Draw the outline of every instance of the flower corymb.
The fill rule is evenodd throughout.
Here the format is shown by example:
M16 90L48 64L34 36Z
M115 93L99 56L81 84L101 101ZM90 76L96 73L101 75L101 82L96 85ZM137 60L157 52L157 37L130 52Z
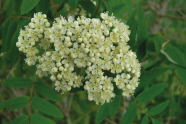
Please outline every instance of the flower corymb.
M137 58L135 53L130 50L130 46L128 44L130 31L128 30L128 26L121 22L113 16L109 16L108 13L101 13L101 19L95 18L90 19L83 16L77 18L76 20L71 16L67 19L60 17L56 18L51 28L45 14L40 13L36 13L27 27L25 25L25 30L21 30L18 38L17 47L27 55L25 60L28 65L36 65L37 69L36 74L40 77L47 76L49 75L51 80L55 82L55 90L64 92L71 90L71 88L79 87L84 85L84 89L88 91L88 99L92 101L93 99L97 104L101 103L110 102L111 98L115 97L114 88L123 89L123 96L129 96L134 93L135 90L139 83L140 70L141 66ZM39 51L43 50L43 52Z

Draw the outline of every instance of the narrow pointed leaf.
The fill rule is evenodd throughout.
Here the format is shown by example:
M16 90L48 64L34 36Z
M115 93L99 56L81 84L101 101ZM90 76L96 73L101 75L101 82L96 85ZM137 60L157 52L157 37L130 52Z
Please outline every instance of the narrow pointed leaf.
M160 36L156 36L155 38L154 36L154 42L156 53L157 57L158 56L162 47L162 38Z
M160 51L164 53L163 54L167 57L169 61L177 65L180 65L186 67L185 60L183 55L181 51L176 47L172 45L166 45L165 48L165 50Z
M148 116L146 115L145 115L142 120L141 124L148 124L149 122Z
M102 105L99 111L96 116L96 124L98 124L103 120L109 115L109 103L106 103Z
M33 106L35 107L40 111L54 117L64 117L62 113L57 107L41 98L37 97L33 97L32 102Z
M133 122L136 116L137 112L137 106L135 101L131 103L131 104L124 115L124 116L120 124L133 124Z
M167 101L162 103L151 109L148 113L152 116L154 116L162 112L168 105L170 101L171 100L167 100Z
M109 13L113 13L112 7L110 1L111 0L102 0L106 7L109 12Z
M153 118L151 118L152 120L152 124L163 124L163 123Z
M157 84L149 88L138 95L136 99L141 103L149 101L151 99L162 92L165 88L165 87L168 85L164 83L160 83L158 84Z
M6 38L3 42L3 51L5 52L9 50L10 50L11 43L11 39L15 32L17 27L18 21L18 19L14 19L16 20L11 20L10 22L7 30L5 29L7 31Z
M122 90L118 90L118 91L117 95L109 105L110 118L111 116L112 118L118 109L121 102L122 96Z
M79 3L83 8L84 9L88 12L92 14L93 16L95 13L97 8L96 7L91 1L87 0L85 1L79 1ZM87 5L88 5L88 6L87 7Z
M6 87L7 86L17 88L26 88L30 87L33 83L31 79L19 77L12 77L14 78L9 78L4 80L3 83Z
M145 72L147 73L142 73L140 77L140 83L139 87L145 87L143 86L147 85L154 79L166 72L169 68L165 67L156 67L158 68L154 68L149 71Z
M38 4L39 0L23 0L23 2L21 6L21 15L28 13L30 11Z
M186 86L186 74L185 76L186 72L186 69L182 68L178 66L176 66L176 69L178 73L179 77L183 82Z
M20 96L22 97L18 97L6 100L1 103L0 104L0 110L4 110L2 109L9 110L7 109L11 110L20 108L26 106L28 103L30 98L27 96Z
M76 6L77 6L78 0L68 0L68 2L72 9L75 10Z
M34 89L38 91L40 94L53 101L59 101L60 102L61 101L60 98L56 92L57 91L53 91L55 90L53 89L44 83L40 81L36 81Z
M138 13L138 27L137 42L137 46L141 46L140 45L147 40L148 36L148 30L145 17L144 13L141 7L142 6L139 6Z
M27 115L23 115L19 117L12 121L10 124L27 124L28 120L28 116Z
M131 32L129 37L130 39L128 43L130 47L131 45L131 47L135 45L136 44L136 40L137 26L137 22L134 17L136 13L136 10L134 10L127 21L127 25L129 26L129 29Z
M37 114L33 114L32 116L31 114L31 123L34 124L55 124L55 122L54 121L50 119Z
M43 14L47 14L49 11L51 4L50 5L50 0L40 0L36 7L36 11L38 12L42 12Z

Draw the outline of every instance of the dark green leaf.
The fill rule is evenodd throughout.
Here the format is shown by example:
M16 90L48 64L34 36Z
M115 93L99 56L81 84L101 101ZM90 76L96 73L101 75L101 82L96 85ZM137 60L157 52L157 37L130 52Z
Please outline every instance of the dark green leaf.
M148 124L149 120L147 115L145 115L142 120L141 124Z
M109 13L113 13L112 7L110 1L111 0L102 0L106 7L109 12Z
M170 101L171 100L167 100L167 101L162 103L151 109L148 113L152 116L154 116L162 112L168 105Z
M153 118L151 118L152 120L152 124L161 124L163 123Z
M28 116L27 115L23 115L19 117L12 121L10 124L27 124L28 120Z
M96 116L96 124L98 124L103 120L109 115L109 103L106 103L102 105L99 111Z
M27 96L20 96L22 97L18 97L6 100L1 103L0 104L0 110L4 110L2 109L9 110L7 109L11 110L20 108L26 106L28 103L30 98Z
M149 84L152 80L153 79L154 79L161 75L169 69L170 68L164 67L156 67L158 68L154 68L149 71L146 72L141 74L140 79L140 85L138 86L143 87L144 87L144 86Z
M56 4L62 4L63 2L67 2L67 0L53 0L53 3Z
M154 43L155 45L154 40L153 38L148 38L146 44L146 50L147 54L157 51L155 50L155 46Z
M47 114L52 116L55 117L64 117L60 110L55 106L52 104L46 101L41 98L37 97L33 97L32 102L33 106L35 107L40 111Z
M133 124L133 122L136 116L137 112L137 106L135 101L131 103L131 104L124 115L124 116L120 124Z
M50 119L37 114L33 114L32 116L31 114L31 123L34 124L55 124L55 122L54 121Z
M96 13L96 7L91 1L87 0L88 1L79 1L79 3L85 10L93 15Z
M161 51L168 59L170 61L175 64L182 65L180 66L185 66L186 68L185 60L183 55L180 50L176 47L172 45L166 45L165 47L165 51L163 51L165 52Z
M149 88L138 95L136 99L141 103L149 101L151 99L157 95L162 92L167 85L168 84L162 83L158 83L160 84L157 84Z
M36 7L36 11L38 12L42 12L43 14L47 14L50 8L50 0L40 0Z
M68 2L72 9L75 10L76 6L77 6L78 0L68 0Z
M129 37L130 39L128 42L129 46L131 46L131 47L135 45L136 44L136 40L137 26L137 22L134 17L135 17L136 10L134 10L127 21L127 25L129 26L129 30L131 30L131 33Z
M17 18L16 20L13 20L9 22L9 24L7 32L5 41L3 41L3 51L5 52L9 50L10 48L11 43L11 39L15 32L17 27L18 22ZM6 26L5 28L7 28Z
M122 92L124 91L121 90L117 90L119 91L115 94L117 94L115 98L113 100L109 105L110 118L111 117L113 117L115 113L118 109L121 102L122 96Z
M176 66L176 69L178 73L179 77L183 82L186 86L186 69L182 68L178 66Z
M8 11L6 11L7 16L10 17L14 16L18 16L22 13L20 13L20 9L22 1L23 0L10 0L5 2L7 2L7 5Z
M14 76L17 77L22 77L24 72L23 68L24 58L23 56L20 56L15 66L15 68L13 72Z
M7 86L17 88L28 88L29 87L33 84L32 80L31 80L27 78L17 77L13 77L15 78L9 78L4 80L3 83L6 87Z
M2 35L2 48L1 52L5 51L6 38L9 25L10 25L10 21L11 20L7 19L3 22Z
M55 91L50 87L44 83L40 81L36 81L34 89L38 91L40 94L53 101L57 101L55 102L59 101L60 102L61 101L60 98L56 92L57 91Z
M148 36L148 30L145 17L144 13L141 7L142 6L139 6L138 13L138 27L137 42L137 46L141 46L140 45L147 40Z
M21 20L18 24L17 28L14 34L11 39L10 50L10 64L13 65L14 65L14 64L16 61L17 57L21 56L20 55L20 51L19 53L18 47L16 47L16 43L18 40L19 33L21 28L22 28L30 22L30 20Z
M159 36L155 36L154 38L154 42L156 53L157 57L158 56L162 47L162 38Z
M137 49L137 59L140 60L141 60L145 57L146 53L146 41L142 43Z
M38 4L39 0L23 0L23 2L21 6L21 15L28 13L30 11Z

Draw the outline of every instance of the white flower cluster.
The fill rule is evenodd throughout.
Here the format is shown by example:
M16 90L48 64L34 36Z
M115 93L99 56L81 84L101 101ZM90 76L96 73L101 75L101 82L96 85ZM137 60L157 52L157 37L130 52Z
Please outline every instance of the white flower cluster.
M52 27L49 28L49 22L45 19L46 15L39 13L34 15L29 26L25 26L25 30L20 31L19 41L17 43L19 50L26 53L27 59L25 60L28 65L34 65L38 59L39 61L37 65L36 64L37 69L36 74L40 77L46 76L50 75L50 80L55 81L56 91L62 90L62 92L68 91L72 88L79 87L83 85L82 81L85 81L84 89L88 91L88 98L90 101L95 100L96 104L108 102L115 96L114 89L114 83L118 88L123 90L123 96L129 96L134 93L135 88L138 86L139 82L140 70L141 66L136 57L136 54L130 50L130 46L127 45L129 38L130 31L128 29L129 27L115 18L114 16L108 16L108 13L101 13L101 20L96 18L91 19L83 16L79 17L75 20L70 16L67 21L65 18L61 17L56 18L54 22ZM85 77L78 75L75 70L78 68L84 68L86 73ZM37 44L38 42L41 50L41 48L45 51L42 56L37 56L39 51L37 48ZM107 72L111 74L116 75L115 77L110 77L106 74ZM54 45L55 50L51 49Z

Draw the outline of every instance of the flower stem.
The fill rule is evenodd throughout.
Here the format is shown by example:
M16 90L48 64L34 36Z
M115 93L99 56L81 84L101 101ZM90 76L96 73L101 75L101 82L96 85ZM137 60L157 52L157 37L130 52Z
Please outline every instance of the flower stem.
M98 6L95 14L95 18L97 16L98 12L101 2L101 0L99 0Z
M30 124L30 117L31 105L32 96L35 83L36 77L37 77L36 74L32 85L31 93L29 103L28 118L28 124Z
M57 17L59 17L59 15L56 9L52 0L50 0L51 3L53 7Z

